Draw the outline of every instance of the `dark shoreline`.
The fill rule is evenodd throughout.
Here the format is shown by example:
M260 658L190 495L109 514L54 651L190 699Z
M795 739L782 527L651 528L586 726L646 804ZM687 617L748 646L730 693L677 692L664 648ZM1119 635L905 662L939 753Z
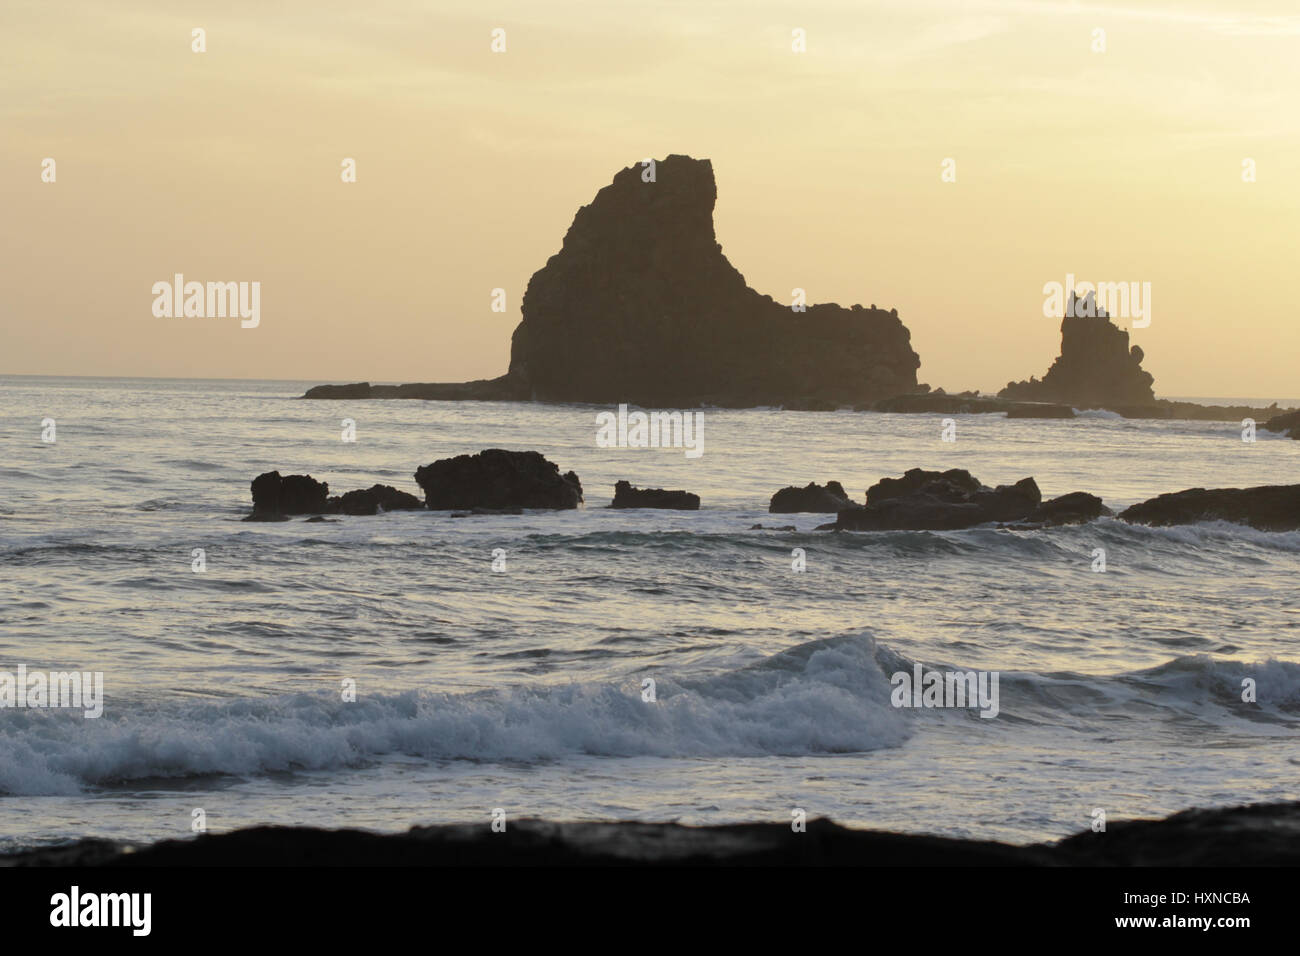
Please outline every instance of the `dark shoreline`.
M416 827L403 834L297 827L258 827L142 846L99 839L0 856L0 867L449 866L868 866L1195 867L1300 865L1300 801L1183 811L1161 820L1111 820L1103 833L1086 830L1058 842L1022 845L842 827L828 820L810 819L801 834L781 822L692 827L668 823L608 822L558 823L526 819L508 822L505 833L493 833L488 823Z
M762 403L734 402L718 399L674 403L685 408L713 408L738 409L779 406L788 411L835 411L850 407L855 411L908 414L1005 414L1010 418L1075 418L1073 406L1061 403L1021 401L968 393L950 394L939 392L913 393L847 406L826 400L793 398ZM603 406L611 403L593 400L584 402L550 402L532 399L517 383L504 378L461 383L411 383L396 385L373 385L369 382L318 385L308 389L299 399L347 401L364 400L495 401L546 404L583 404ZM1166 420L1239 421L1253 417L1261 427L1268 420L1297 412L1293 408L1278 406L1210 405L1159 398L1153 404L1088 406L1080 410L1100 410L1137 420ZM637 407L651 407L648 403L628 402Z

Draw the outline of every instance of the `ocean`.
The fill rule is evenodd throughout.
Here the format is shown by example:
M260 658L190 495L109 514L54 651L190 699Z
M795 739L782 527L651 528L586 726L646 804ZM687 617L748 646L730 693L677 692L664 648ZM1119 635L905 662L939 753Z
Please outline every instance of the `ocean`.
M1294 599L1300 536L1216 523L1170 528L1133 527L1113 519L1054 529L836 534L813 531L828 515L767 515L768 498L781 487L837 479L859 501L870 484L913 467L968 469L990 486L1034 475L1046 498L1077 490L1100 494L1114 510L1165 491L1297 482L1300 443L1263 432L1246 444L1237 423L1133 421L1095 412L1074 420L1007 420L1001 415L955 415L956 442L941 442L941 415L704 409L703 456L672 449L599 448L595 406L401 401L298 401L308 382L0 377L0 670L102 672L103 716L67 709L0 707L0 852L94 837L149 841L270 823L401 831L418 824L512 820L790 821L795 810L854 826L1023 842L1058 839L1107 819L1160 816L1185 808L1300 798L1300 611ZM250 479L267 470L314 475L337 493L382 482L416 494L416 466L486 448L534 449L582 478L587 506L578 511L455 518L444 512L393 513L323 522L247 523ZM928 669L998 672L1000 711L892 706L890 678L919 664ZM607 510L616 480L699 493L700 511ZM342 441L343 419L355 420L355 442ZM1249 678L1258 700L1241 700Z

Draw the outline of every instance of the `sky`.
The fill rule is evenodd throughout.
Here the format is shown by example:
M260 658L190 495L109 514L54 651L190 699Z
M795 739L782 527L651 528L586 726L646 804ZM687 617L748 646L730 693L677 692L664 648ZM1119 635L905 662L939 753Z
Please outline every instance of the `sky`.
M0 374L261 378L319 381L459 381L503 374L527 279L557 251L575 212L623 167L676 152L712 160L719 190L714 225L724 252L753 288L786 302L801 287L810 301L897 308L922 362L918 379L938 388L991 390L1045 371L1059 350L1059 319L1043 315L1047 282L1151 282L1150 326L1130 330L1161 396L1299 397L1300 317L1287 297L1300 247L1300 14L1292 0L1097 3L1024 0L902 0L499 2L164 0L4 0L0 27ZM155 317L153 285L179 273L191 281L260 282L260 321ZM356 182L341 181L343 159L356 160ZM493 289L506 290L506 312L492 311ZM193 29L205 30L205 53L193 51ZM42 181L45 158L55 160L55 181ZM491 50L496 28L505 31L505 52Z

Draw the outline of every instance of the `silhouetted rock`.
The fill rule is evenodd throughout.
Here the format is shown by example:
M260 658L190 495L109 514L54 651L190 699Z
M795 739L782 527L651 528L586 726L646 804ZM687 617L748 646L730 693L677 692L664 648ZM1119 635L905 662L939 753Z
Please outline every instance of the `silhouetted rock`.
M699 495L680 490L646 489L637 489L624 479L615 484L615 495L610 508L652 508L672 510L698 510L700 505Z
M1035 403L1015 403L1007 411L1005 416L1009 419L1047 419L1076 418L1075 412L1071 406Z
M1111 323L1105 310L1096 305L1093 292L1080 300L1071 292L1061 327L1062 337L1061 353L1041 381L1033 378L1026 382L1011 383L998 394L1000 398L1011 400L1062 403L1081 408L1104 408L1114 406L1144 406L1154 404L1153 377L1141 368L1142 350L1136 345L1129 348L1129 333Z
M425 507L418 497L386 485L376 484L368 489L350 491L341 496L329 499L330 510L348 515L373 515L381 511L388 512L400 510L418 510Z
M1132 506L1120 513L1119 518L1129 522L1156 525L1174 525L1216 520L1247 524L1260 530L1275 531L1300 530L1300 484L1280 486L1261 486L1243 489L1192 489L1163 495Z
M1113 513L1105 505L1100 497L1085 492L1074 492L1043 502L1028 516L1029 523L1054 525L1083 523L1103 516L1108 516Z
M582 487L577 475L571 471L561 476L558 466L535 451L510 451L499 449L488 449L475 454L439 460L419 468L415 474L416 483L424 490L426 506L432 510L505 509L515 508L574 509L583 501Z
M322 385L311 388L303 397L314 399L350 400L371 398L372 386L367 382L341 385Z
M772 496L769 506L769 513L835 513L853 504L838 481L828 481L824 487L811 482L804 488L789 486L780 490Z
M328 503L328 484L304 475L281 476L277 470L260 475L251 482L251 490L253 501L253 513L248 520L279 520L285 516L324 513L330 510Z
M971 495L983 488L980 482L966 470L954 469L942 472L913 468L905 472L902 478L885 477L866 491L867 504L875 504L890 498L913 494L932 482L940 479Z
M900 479L885 479L868 490L867 506L855 506L839 511L835 524L819 528L860 531L877 530L955 530L992 522L1007 522L1027 519L1041 504L1041 494L1033 478L1026 478L1012 485L990 489L982 485L967 471L955 469L943 473L911 469Z
M452 518L461 518L475 516L488 516L519 515L523 514L523 509L518 507L512 508L501 508L499 509L477 507L464 512L454 512L449 516Z
M910 333L892 310L820 304L799 312L751 289L723 254L712 225L717 190L711 162L674 154L656 164L654 182L644 182L641 163L623 170L575 215L560 250L531 279L522 300L522 320L513 333L509 372L499 379L473 383L369 387L368 397L461 398L520 398L554 402L631 403L654 407L783 405L790 408L832 409L916 390L919 359L910 346ZM360 397L361 385L309 390L308 398Z
M1288 433L1292 439L1300 440L1300 410L1274 417L1265 422L1261 427L1270 431Z

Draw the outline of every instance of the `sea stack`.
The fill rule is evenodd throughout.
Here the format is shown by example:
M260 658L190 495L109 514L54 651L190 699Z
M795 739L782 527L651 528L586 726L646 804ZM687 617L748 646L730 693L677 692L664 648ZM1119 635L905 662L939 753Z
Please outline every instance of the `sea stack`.
M711 162L673 154L651 167L639 163L620 172L575 217L559 249L531 279L522 300L522 320L513 333L509 372L498 379L456 384L319 386L307 391L306 398L516 399L667 407L780 405L813 408L856 405L916 390L920 361L895 310L818 304L796 311L783 291L781 302L752 290L724 255L714 233L713 214L717 193Z
M1140 367L1144 356L1140 346L1129 346L1129 333L1113 325L1105 309L1096 305L1094 292L1079 300L1071 291L1061 328L1062 338L1061 352L1041 381L1032 377L1027 381L1009 383L999 394L999 398L1017 401L1062 403L1078 408L1109 408L1154 405L1153 376Z

